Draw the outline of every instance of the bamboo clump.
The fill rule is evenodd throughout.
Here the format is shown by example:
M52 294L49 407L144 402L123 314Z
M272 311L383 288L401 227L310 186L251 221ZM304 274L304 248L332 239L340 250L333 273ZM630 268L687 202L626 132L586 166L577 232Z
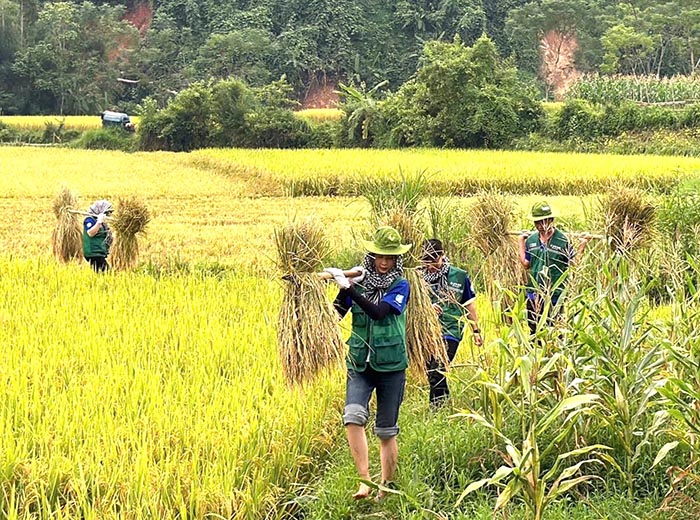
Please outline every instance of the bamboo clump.
M323 260L328 253L329 245L320 225L313 220L300 223L291 223L275 231L274 238L278 256L278 266L285 280L284 293L278 321L278 349L285 379L289 385L302 385L312 380L317 374L340 363L344 357L345 349L338 324L339 317L326 292L326 282L315 272L322 269Z
M70 211L73 208L78 206L78 198L65 186L57 195L53 202L53 211L57 219L55 228L52 233L52 248L54 256L61 261L66 263L82 256L82 231L80 221L78 216Z
M136 197L128 197L119 200L113 217L110 221L110 227L114 234L114 242L110 251L111 264L115 270L126 270L134 268L137 264L139 255L138 236L143 233L151 218L149 210L143 202Z

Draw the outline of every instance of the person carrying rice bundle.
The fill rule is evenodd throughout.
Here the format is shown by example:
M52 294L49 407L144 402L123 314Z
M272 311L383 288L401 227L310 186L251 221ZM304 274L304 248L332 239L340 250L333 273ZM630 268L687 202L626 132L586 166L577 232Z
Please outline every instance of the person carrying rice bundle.
M483 343L475 305L476 295L467 272L451 265L445 253L442 242L438 239L433 238L424 242L422 262L424 279L430 287L433 306L439 317L449 363L454 360L459 345L463 337L466 324L469 323L475 345L480 347ZM446 368L439 360L431 358L427 366L427 375L430 388L429 397L431 408L436 409L443 405L449 397L449 387L444 373Z
M530 218L535 226L536 232L525 231L519 235L519 258L522 265L529 273L526 294L527 317L531 335L535 335L538 324L546 307L547 299L550 303L549 307L548 319L552 318L560 297L564 289L564 280L563 276L577 255L581 255L591 237L586 234L581 236L577 250L573 248L565 234L555 227L554 221L555 215L549 204L543 201L532 206Z
M113 213L113 206L108 200L97 200L90 206L88 211L89 215L84 219L83 226L83 253L85 258L95 272L103 272L109 269L109 265L107 259L113 239L113 234L107 222L107 218Z
M398 419L399 409L403 399L408 361L406 346L406 307L410 293L409 283L404 277L402 256L413 244L402 244L400 234L393 227L383 226L376 230L372 241L363 241L366 251L362 265L352 269L361 274L349 280L339 268L326 268L341 289L333 304L342 318L350 310L352 314L352 330L348 342L346 397L343 418L349 446L360 480L370 481L368 444L365 429L369 416L369 403L372 393L376 393L376 416L374 433L380 440L381 484L386 485L392 482L398 462L398 446L396 438L399 432ZM369 496L371 488L362 481L352 498L363 499ZM381 499L385 492L380 490L376 499Z

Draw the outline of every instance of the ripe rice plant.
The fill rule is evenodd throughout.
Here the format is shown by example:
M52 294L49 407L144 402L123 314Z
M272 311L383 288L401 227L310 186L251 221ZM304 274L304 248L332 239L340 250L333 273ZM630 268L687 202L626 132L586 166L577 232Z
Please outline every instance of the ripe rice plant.
M511 295L517 293L517 288L525 283L524 272L518 258L519 254L516 241L507 233L515 229L515 205L513 200L496 192L484 192L477 197L469 212L469 218L471 222L469 240L475 248L481 252L483 259L479 273L484 282L489 299L497 313L504 317L507 315L506 311L514 305L514 299Z
M612 185L625 185L653 191L669 192L685 178L697 178L700 171L700 158L645 156L626 156L529 152L427 149L393 150L338 149L334 150L267 150L212 149L195 151L191 155L193 160L213 160L223 168L226 164L239 170L245 168L263 182L280 184L289 196L364 196L369 182L398 185L402 180L396 177L396 170L422 172L426 178L424 195L469 195L494 189L511 194L563 194L580 195L604 192Z
M314 122L332 121L336 121L342 118L344 114L342 110L334 108L312 108L300 110L295 112L295 116Z
M114 242L110 254L113 267L118 270L132 269L137 265L139 254L138 237L142 235L151 219L150 213L147 207L137 196L127 196L119 199L116 211L111 223L114 233Z
M47 124L58 125L62 123L64 129L84 131L101 128L102 124L101 117L92 115L76 116L65 116L55 115L53 116L0 116L0 122L24 130L39 131L44 130ZM140 119L137 115L129 118L134 124L138 124Z
M277 283L263 278L235 276L221 279L180 276L157 279L133 273L97 276L88 269L44 260L13 260L0 258L0 337L4 384L0 393L0 450L3 454L1 508L22 518L201 518L212 516L239 519L289 517L284 505L297 482L305 482L337 439L340 430L336 409L343 389L339 372L320 379L306 392L289 391L278 362L273 314L282 297Z
M79 207L77 196L70 191L67 187L64 187L54 199L53 208L54 213L57 219L56 225L52 234L52 243L54 256L64 262L68 262L82 256L82 228L76 214L69 211Z
M322 371L339 366L344 356L345 350L338 325L338 315L327 294L325 281L316 274L323 269L323 263L329 252L329 245L319 221L308 220L300 223L290 223L274 232L278 258L278 267L283 276L285 287L285 292L278 319L278 347L285 377L290 384L301 384L311 381Z

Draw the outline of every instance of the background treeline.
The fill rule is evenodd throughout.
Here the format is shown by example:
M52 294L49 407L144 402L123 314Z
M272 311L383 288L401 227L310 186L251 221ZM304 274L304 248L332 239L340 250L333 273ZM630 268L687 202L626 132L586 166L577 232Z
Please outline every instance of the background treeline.
M141 101L137 135L106 129L76 130L59 118L45 122L44 128L24 128L0 122L0 142L71 143L78 147L102 149L187 151L206 147L335 148L352 147L373 148L430 147L510 149L699 155L698 136L700 129L700 104L692 97L682 104L642 104L627 92L629 86L621 79L609 79L607 84L622 83L619 89L595 90L601 79L586 79L577 83L578 96L561 103L542 103L536 87L522 82L512 60L501 58L492 39L482 35L473 46L466 46L457 36L453 42L432 41L425 44L414 75L393 92L384 81L371 87L339 83L340 110L329 111L328 117L315 118L296 110L299 106L292 83L284 78L257 87L235 77L194 82L162 103L152 96ZM667 82L659 81L654 85L644 79L644 95L663 95Z
M387 79L393 91L412 77L428 41L452 41L456 35L467 45L473 45L482 34L489 35L500 55L511 58L523 77L538 79L544 92L552 92L545 83L552 79L541 59L559 42L566 42L553 50L571 57L576 71L667 76L695 73L700 63L700 7L695 2L638 0L621 2L610 0L396 0L370 3L365 0L196 0L49 2L38 0L0 0L0 112L7 114L89 114L114 106L130 112L149 95L161 103L196 82L235 76L256 88L286 76L297 100L325 85L335 86L338 82L375 84ZM117 82L117 78L131 79L139 83Z

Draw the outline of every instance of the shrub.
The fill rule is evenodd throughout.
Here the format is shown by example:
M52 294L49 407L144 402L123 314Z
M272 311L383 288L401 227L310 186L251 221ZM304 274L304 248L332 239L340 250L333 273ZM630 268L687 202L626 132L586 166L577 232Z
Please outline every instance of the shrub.
M312 148L330 148L341 147L343 142L341 134L343 128L341 120L328 120L316 123L310 123L307 147Z
M213 122L211 132L212 144L219 146L226 146L235 145L243 140L247 130L246 115L255 106L255 100L250 90L243 82L235 79L231 79L215 83L211 89L211 115Z
M560 139L570 139L574 138L587 139L591 139L600 135L600 126L601 114L596 110L592 104L587 101L581 100L573 100L565 103L558 115L556 117L556 123L554 126L556 133L556 137Z
M305 121L295 117L291 111L283 109L264 107L246 114L245 121L247 132L240 144L247 147L284 148L302 148L307 145L311 132L310 125Z
M81 137L73 143L73 147L78 148L101 150L111 150L134 151L137 143L136 138L131 134L127 133L120 129L97 129L84 132Z

